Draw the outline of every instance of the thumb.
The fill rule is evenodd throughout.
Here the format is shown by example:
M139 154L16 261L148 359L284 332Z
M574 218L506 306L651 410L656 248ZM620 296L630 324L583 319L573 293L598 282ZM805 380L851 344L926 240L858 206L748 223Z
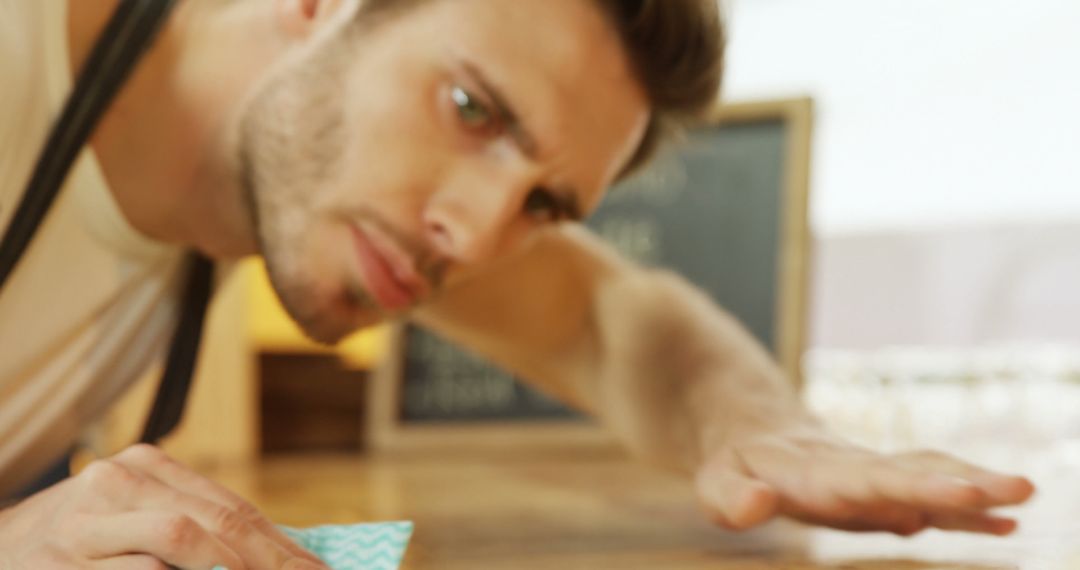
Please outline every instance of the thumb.
M700 470L695 481L696 490L703 507L717 525L732 530L746 530L761 524L776 516L779 506L779 493L767 483L744 475L723 462L713 461Z

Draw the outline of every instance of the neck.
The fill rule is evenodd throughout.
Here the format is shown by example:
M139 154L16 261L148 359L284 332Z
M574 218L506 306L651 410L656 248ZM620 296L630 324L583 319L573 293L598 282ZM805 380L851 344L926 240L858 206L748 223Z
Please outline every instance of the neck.
M200 2L191 0L179 3L152 49L147 53L102 120L91 142L112 193L128 221L140 232L159 241L194 247L213 257L235 257L257 252L257 243L251 214L238 179L230 145L239 110L256 82L286 47L273 33L273 22L263 0L238 2ZM96 37L118 1L114 0L69 0L70 58L77 70L88 55Z

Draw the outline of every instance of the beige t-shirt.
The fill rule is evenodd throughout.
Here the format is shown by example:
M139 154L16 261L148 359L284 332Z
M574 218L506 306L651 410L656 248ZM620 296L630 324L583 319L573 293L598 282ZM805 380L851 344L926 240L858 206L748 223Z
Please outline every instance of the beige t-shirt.
M16 490L53 462L164 352L174 328L178 292L182 283L183 251L145 238L125 221L107 186L92 152L85 149L44 223L0 295L0 498ZM6 229L53 120L61 108L72 83L67 47L67 0L0 0L0 231Z

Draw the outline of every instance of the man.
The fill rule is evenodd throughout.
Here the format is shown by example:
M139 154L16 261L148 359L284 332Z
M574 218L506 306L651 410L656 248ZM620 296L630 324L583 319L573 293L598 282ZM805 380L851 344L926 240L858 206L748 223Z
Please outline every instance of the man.
M327 342L388 317L408 316L470 346L601 419L643 458L692 477L704 508L721 527L746 530L779 515L845 529L914 533L928 527L1006 534L1016 523L990 514L992 507L1023 502L1034 490L1024 478L997 475L938 454L876 455L830 436L803 410L775 365L739 326L681 279L625 262L573 222L596 207L607 187L642 160L671 123L685 122L712 104L719 82L721 34L713 0L189 0L178 7L160 39L105 117L66 191L0 302L0 492L10 493L62 452L158 352L172 325L181 249L192 246L220 259L261 252L283 304L311 337ZM0 513L0 567L185 568L304 568L317 566L248 504L149 447L138 445ZM4 13L0 65L9 81L0 108L0 223L4 224L41 139L26 136L43 131L116 0L0 0Z

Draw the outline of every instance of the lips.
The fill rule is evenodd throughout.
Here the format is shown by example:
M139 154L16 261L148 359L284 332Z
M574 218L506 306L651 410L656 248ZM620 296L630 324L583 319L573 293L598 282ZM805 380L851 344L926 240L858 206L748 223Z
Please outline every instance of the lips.
M415 272L410 259L393 244L391 240L376 229L368 226L358 227L350 224L350 229L353 235L360 273L367 291L382 308L388 311L400 311L412 306L419 298L422 288L422 281Z

